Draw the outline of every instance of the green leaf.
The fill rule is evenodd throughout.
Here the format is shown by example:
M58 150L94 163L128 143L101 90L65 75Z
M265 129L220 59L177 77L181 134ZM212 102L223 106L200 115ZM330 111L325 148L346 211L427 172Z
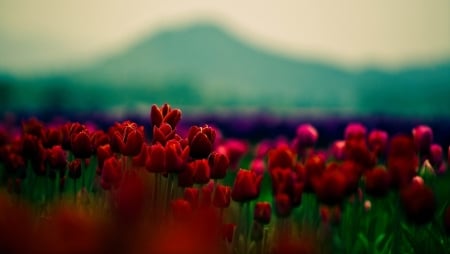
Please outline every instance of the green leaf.
M385 234L381 234L376 238L375 242L375 246L378 247L379 244L384 240L385 236Z
M364 249L367 250L368 250L369 246L369 243L367 238L364 234L360 233L358 233L358 238L363 245Z

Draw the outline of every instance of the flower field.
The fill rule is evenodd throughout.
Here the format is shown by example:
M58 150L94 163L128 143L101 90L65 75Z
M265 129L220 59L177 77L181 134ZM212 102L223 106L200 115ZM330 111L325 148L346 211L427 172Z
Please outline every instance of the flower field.
M385 254L390 253L450 253L450 174L447 169L450 158L450 145L437 140L432 128L424 124L391 133L382 129L369 127L357 122L348 122L338 139L323 141L327 133L319 132L313 124L302 123L297 126L292 138L268 136L263 138L228 137L219 128L202 123L181 127L182 111L166 104L152 107L144 124L126 118L105 127L94 120L83 122L67 120L43 121L33 117L21 120L20 124L4 123L0 124L0 253L184 253L188 254L337 253Z

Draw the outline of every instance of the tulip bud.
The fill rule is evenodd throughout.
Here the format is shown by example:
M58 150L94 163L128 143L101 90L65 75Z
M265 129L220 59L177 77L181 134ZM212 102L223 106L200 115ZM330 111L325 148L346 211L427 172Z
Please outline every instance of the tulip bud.
M111 157L107 159L106 159L104 163L101 175L101 183L102 187L106 190L108 190L112 188L116 189L119 185L120 182L122 178L122 172L121 165L119 161L116 157Z
M208 159L208 163L210 168L210 175L211 179L221 179L225 178L227 169L228 169L229 165L229 161L227 156L223 154L215 152L213 152L209 155Z
M278 193L275 197L275 201L276 213L278 217L287 217L291 214L292 208L292 204L290 199L288 195L283 193Z
M181 220L182 221L187 219L191 216L192 212L192 208L189 202L183 199L178 199L171 201L171 203L172 213L175 220L179 221Z
M191 207L195 208L198 206L199 196L199 192L197 188L190 187L186 187L184 190L184 199L190 203L191 205Z
M147 157L145 166L147 170L148 171L154 173L161 173L166 171L165 161L165 149L161 144L157 143L148 147L147 152Z
M63 170L66 167L67 163L66 153L62 148L60 145L57 145L48 150L48 158L49 166L53 169Z
M364 208L366 212L370 211L371 209L371 205L372 207L371 202L370 200L366 200L364 203Z
M400 193L400 197L401 203L407 219L411 222L417 224L425 224L429 222L433 219L436 208L436 202L434 194L432 190L428 187L424 185L414 184L410 184L409 186L403 189Z
M199 184L205 184L209 182L210 178L210 169L208 163L209 162L205 159L201 159L203 160L196 160L189 163L190 166L194 168L194 173L195 171L194 178L194 183Z
M388 137L388 133L384 131L380 130L372 130L369 135L368 141L370 149L378 155L380 155L384 153L387 147Z
M423 153L427 153L430 146L433 141L433 133L432 129L428 126L424 125L419 125L412 130L412 134L414 139L414 143L418 152Z
M215 135L215 130L210 127L206 125L203 127L193 126L189 129L188 138L190 149L190 154L192 158L196 159L207 158L210 153L211 153L215 139L216 133Z
M262 180L262 176L257 176L254 172L242 169L240 169L237 174L235 180L232 190L231 196L234 201L239 202L246 202L254 199L259 196L261 182Z
M71 161L68 165L69 171L68 176L72 179L77 179L81 177L81 160L79 159L78 159Z
M89 158L92 154L93 151L91 141L87 131L82 131L72 135L71 140L71 148L72 152L76 158L84 159L85 158Z
M358 123L351 123L349 124L348 124L345 130L345 139L346 141L353 140L364 140L366 136L366 129L362 124Z

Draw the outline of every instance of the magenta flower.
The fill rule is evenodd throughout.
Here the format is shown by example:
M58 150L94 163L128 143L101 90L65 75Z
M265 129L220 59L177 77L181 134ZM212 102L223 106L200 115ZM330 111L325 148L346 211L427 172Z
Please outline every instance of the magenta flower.
M427 153L430 146L433 141L433 133L432 129L428 126L424 125L420 125L414 128L413 127L412 133L417 151L421 153Z

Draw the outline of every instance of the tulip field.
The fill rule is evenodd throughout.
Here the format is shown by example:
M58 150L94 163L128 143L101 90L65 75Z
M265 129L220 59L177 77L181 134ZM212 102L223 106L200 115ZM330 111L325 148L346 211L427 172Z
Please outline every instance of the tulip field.
M282 138L270 136L258 140L232 137L223 134L219 128L205 123L198 123L182 128L183 116L181 110L166 104L152 106L144 124L125 118L107 126L96 124L95 119L84 122L69 119L50 121L29 117L17 121L0 123L0 253L152 253L215 254L364 253L368 254L409 253L450 253L450 173L447 169L450 158L450 144L440 144L430 126L423 124L395 133L349 121L339 139L319 142L325 133L319 132L314 125L307 122L298 124L295 133L288 133Z

